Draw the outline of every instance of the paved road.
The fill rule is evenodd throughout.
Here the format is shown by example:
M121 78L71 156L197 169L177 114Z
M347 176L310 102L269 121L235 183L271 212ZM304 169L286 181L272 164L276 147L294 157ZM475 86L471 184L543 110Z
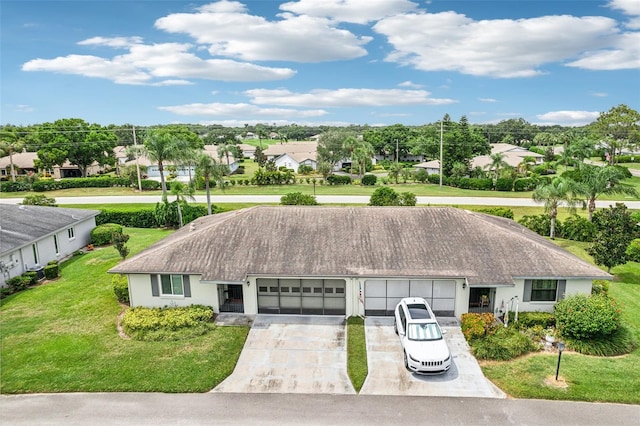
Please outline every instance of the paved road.
M418 205L461 205L508 206L542 206L529 198L472 197L449 197L417 196ZM82 197L55 197L58 205L79 204L93 204L98 206L104 204L156 203L161 200L161 196L149 195L133 195L129 196L104 196ZM215 195L211 197L213 204L236 203L279 204L281 195ZM370 196L320 195L316 197L320 204L368 204ZM640 201L623 200L627 207L631 209L640 209ZM22 202L23 198L6 198L0 199L0 203L15 204ZM615 203L615 201L597 201L595 205L599 208L605 208ZM198 203L206 203L206 196L200 195L195 197Z
M640 406L613 404L600 404L560 401L391 396L274 394L241 394L209 393L203 394L98 393L94 394L48 394L0 396L0 422L3 426L22 425L160 425L168 424L185 425L333 425L338 424L361 425L506 425L637 425L640 421Z

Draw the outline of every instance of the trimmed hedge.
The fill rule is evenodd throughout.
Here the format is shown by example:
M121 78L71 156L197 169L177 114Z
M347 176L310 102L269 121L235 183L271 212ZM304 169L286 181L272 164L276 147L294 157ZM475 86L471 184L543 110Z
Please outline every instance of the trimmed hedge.
M129 304L130 299L128 287L128 281L126 276L121 274L112 276L112 282L114 293L118 301L121 303Z
M0 182L0 192L22 192L31 190L31 185L29 183L22 181L17 181L15 182Z
M79 178L71 178L59 180L53 180L43 179L35 181L31 186L31 190L38 192L75 188L86 188L109 187L130 187L131 183L129 179L115 177L103 176L101 177Z
M495 216L502 217L514 220L514 213L511 209L503 207L492 207L488 208L482 208L475 211Z
M500 178L496 180L496 190L499 191L509 192L513 191L514 185L514 179L510 178Z
M116 232L123 233L123 228L121 225L113 223L106 223L101 225L97 226L91 231L90 238L92 245L100 246L113 243L113 233Z
M372 174L366 174L362 177L361 181L362 185L367 186L372 186L376 184L377 180L377 176Z
M615 301L604 294L591 295L575 294L567 297L556 304L554 310L554 315L556 319L556 325L561 334L565 337L577 340L587 340L595 338L604 337L613 334L618 328L620 324L620 311Z
M109 223L121 225L125 227L144 228L156 228L158 226L154 212L155 208L144 208L136 211L111 209L101 209L101 214L96 217L96 224L98 226Z
M57 278L59 275L59 267L57 263L58 262L54 263L49 263L44 269L44 274L45 278L51 280Z
M518 322L513 321L509 322L509 326L519 330L523 330L529 328L537 326L546 329L555 326L555 319L551 313L547 312L532 311L532 312L523 311L518 313Z
M288 193L281 197L281 201L280 204L285 205L308 205L306 206L315 205L319 205L316 199L313 195L305 194L298 192L294 192L292 193Z
M350 176L342 175L329 175L326 180L329 185L348 185L352 183L352 180Z

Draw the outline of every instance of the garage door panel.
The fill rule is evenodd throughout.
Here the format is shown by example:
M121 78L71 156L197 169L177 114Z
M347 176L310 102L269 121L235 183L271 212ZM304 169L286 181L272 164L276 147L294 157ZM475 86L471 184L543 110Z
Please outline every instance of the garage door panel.
M422 297L427 299L432 297L432 280L411 280L410 284L410 288L409 297Z
M288 279L258 278L256 282L258 289L258 313L293 314L334 315L344 315L346 311L346 281L337 279L326 280L320 279Z
M386 280L367 280L365 283L365 297L380 297L385 298L387 289Z
M388 313L388 315L393 315L394 310L397 305L402 299L402 297L398 297L390 298L392 297L388 298L387 299L386 306L386 310Z
M455 300L447 298L448 299L433 299L431 307L434 312L447 312L455 310Z
M443 281L445 280L434 280L433 289L433 298L455 298L455 281L449 280Z
M387 280L387 297L401 299L405 297L408 297L409 293L409 280Z

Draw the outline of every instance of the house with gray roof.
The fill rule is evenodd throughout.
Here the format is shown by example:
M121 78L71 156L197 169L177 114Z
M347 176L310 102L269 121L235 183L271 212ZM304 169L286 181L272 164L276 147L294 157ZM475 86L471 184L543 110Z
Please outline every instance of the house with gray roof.
M261 206L201 218L109 270L128 276L131 305L154 307L200 304L212 306L216 312L243 312L247 314L390 315L400 299L409 296L424 297L438 315L459 316L466 312L481 310L498 313L518 301L520 311L551 311L555 303L569 293L590 293L593 279L611 279L610 275L511 220L449 207L341 207Z
M7 280L31 270L39 270L50 261L63 259L69 256L89 243L91 230L96 226L95 217L101 212L94 210L22 205L0 204L0 286L4 285Z

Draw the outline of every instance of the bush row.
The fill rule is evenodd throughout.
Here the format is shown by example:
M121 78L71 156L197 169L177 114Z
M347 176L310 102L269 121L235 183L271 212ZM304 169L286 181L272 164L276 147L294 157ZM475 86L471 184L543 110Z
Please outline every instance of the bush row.
M0 298L3 298L7 296L21 291L26 289L30 286L37 284L38 280L38 273L35 271L27 271L21 275L13 277L5 281L7 287L2 287L0 290ZM57 260L52 260L43 268L44 277L47 279L56 279L59 275L59 266Z
M175 201L165 205L162 203L158 203L155 208L144 208L134 211L125 209L121 210L114 208L106 208L100 209L101 214L96 217L96 226L107 224L117 224L124 227L145 228L172 227L177 227L179 223L177 208L177 202ZM183 224L186 224L197 218L208 214L206 206L182 204ZM214 205L212 205L212 211L216 212L220 210Z
M494 185L494 180L486 178L450 177L443 176L443 185L464 189L479 190L483 190L487 191L492 190L507 192L516 191L514 192L532 191L539 185L549 183L551 178L544 176L539 176L524 178L500 178L495 181L495 188ZM427 177L428 181L433 184L439 184L440 178L438 174L432 174Z
M154 308L137 307L128 309L123 318L122 324L125 332L131 337L137 340L176 340L180 338L194 336L190 333L180 333L184 330L189 330L198 334L203 334L208 330L207 326L211 321L213 317L213 308L202 305L192 305L187 307L176 307Z
M596 227L594 223L583 217L576 215L572 215L563 222L556 218L555 231L556 237L563 238L575 241L586 242L592 242L596 234ZM550 236L551 219L548 214L542 214L540 215L525 215L519 221L519 223L533 231L543 236Z

